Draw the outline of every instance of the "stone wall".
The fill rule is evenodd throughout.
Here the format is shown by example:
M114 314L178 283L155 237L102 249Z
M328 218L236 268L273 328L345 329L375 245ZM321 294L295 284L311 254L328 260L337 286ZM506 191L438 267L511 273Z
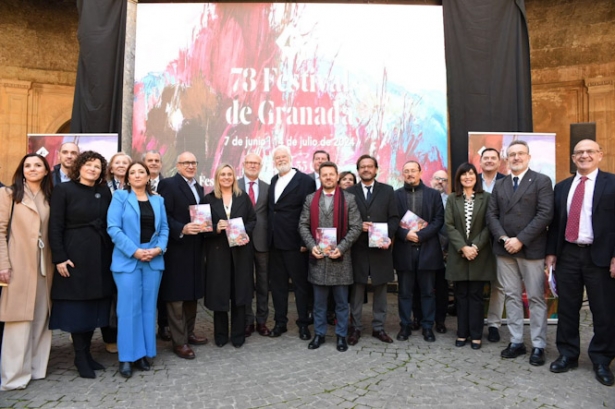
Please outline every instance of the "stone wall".
M615 2L611 0L525 0L530 35L533 99L534 131L539 132L557 132L557 179L561 180L569 175L570 136L569 131L571 122L597 122L597 141L602 145L605 155L601 168L615 173Z

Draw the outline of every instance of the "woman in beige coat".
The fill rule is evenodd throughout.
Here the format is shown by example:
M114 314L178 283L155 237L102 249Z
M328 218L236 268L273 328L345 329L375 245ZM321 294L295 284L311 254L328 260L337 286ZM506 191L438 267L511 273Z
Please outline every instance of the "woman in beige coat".
M14 175L12 186L0 188L0 283L5 286L0 297L0 320L6 322L2 344L0 372L2 390L24 389L31 379L40 379L45 377L50 353L52 334L48 327L50 308L50 293L53 274L53 268L48 240L49 203L52 187L50 167L44 157L37 154L28 154L21 161Z

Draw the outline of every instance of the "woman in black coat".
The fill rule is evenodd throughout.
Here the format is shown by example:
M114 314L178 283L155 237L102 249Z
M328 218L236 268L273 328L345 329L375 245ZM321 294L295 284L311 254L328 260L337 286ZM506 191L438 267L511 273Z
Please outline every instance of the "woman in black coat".
M241 245L230 248L226 232L229 227L228 219L242 218L246 233L250 238L256 223L256 216L253 205L248 196L239 189L234 170L229 164L221 164L216 171L214 182L214 191L206 196L205 201L210 204L214 231L206 234L206 267L205 306L214 312L214 337L217 346L222 347L228 342L229 334L228 322L229 300L231 316L231 342L237 348L241 347L245 341L246 306L252 301L253 289L253 246L248 237L241 241Z
M108 326L114 284L110 269L112 249L112 243L106 232L107 210L110 204L112 195L104 180L107 162L103 156L93 151L85 151L78 156L70 173L71 181L57 185L52 193L50 213L49 237L52 254L52 260L56 267L51 294L53 305L50 320L50 329L59 329L71 333L75 352L75 364L82 378L95 378L94 370L105 368L93 360L89 350L94 328Z

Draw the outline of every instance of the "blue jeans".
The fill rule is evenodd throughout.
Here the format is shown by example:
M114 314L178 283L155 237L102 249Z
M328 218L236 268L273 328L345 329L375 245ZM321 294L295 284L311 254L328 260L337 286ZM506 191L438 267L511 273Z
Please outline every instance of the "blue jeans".
M413 295L415 283L417 283L420 290L421 304L423 315L421 322L421 326L425 329L433 327L435 319L436 301L434 292L436 272L435 270L417 270L413 271L398 271L398 309L402 327L411 325L411 318L413 299Z
M315 334L321 336L325 336L327 332L327 321L326 317L328 296L331 289L335 300L335 310L337 322L335 331L338 336L346 337L348 330L349 309L348 294L348 286L344 285L334 286L322 286L313 284L314 294L314 307L313 312L314 320Z

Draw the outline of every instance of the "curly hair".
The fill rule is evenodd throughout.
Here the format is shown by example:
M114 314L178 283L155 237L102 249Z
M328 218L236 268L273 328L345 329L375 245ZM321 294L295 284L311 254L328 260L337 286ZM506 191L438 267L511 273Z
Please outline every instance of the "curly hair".
M80 178L80 171L84 164L90 161L98 159L101 163L101 172L95 184L98 185L105 183L105 178L107 166L107 161L100 153L93 151L85 151L78 156L74 162L69 172L69 176L72 181L78 182Z

